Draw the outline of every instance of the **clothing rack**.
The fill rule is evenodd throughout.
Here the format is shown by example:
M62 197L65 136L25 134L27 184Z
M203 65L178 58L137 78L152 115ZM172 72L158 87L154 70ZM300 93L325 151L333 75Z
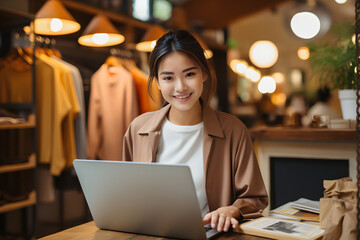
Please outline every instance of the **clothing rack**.
M115 48L111 48L110 51L110 55L116 57L127 59L134 59L134 54L131 50L125 49Z

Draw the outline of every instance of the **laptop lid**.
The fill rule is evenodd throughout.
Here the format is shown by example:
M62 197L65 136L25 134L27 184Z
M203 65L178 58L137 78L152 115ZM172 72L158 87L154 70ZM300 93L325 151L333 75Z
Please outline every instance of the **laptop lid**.
M187 165L170 165L155 163L144 163L115 161L93 160L84 160L76 159L73 163L92 216L97 227L104 229L152 235L186 239L207 239L202 220L201 213L190 169ZM209 235L213 235L215 231L212 231Z

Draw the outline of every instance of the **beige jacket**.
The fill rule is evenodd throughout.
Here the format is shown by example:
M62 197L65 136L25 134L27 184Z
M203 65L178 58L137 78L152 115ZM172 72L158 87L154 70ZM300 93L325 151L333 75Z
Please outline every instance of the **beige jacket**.
M120 65L109 70L107 65L103 64L94 74L91 79L91 89L89 102L88 121L88 136L87 156L91 159L114 160L120 160L122 156L123 137L128 127L132 121L138 114L138 105L134 83L130 73L125 68Z
M203 121L204 125L203 148L206 194L210 211L213 211L220 207L232 205L238 207L241 213L244 218L252 218L261 216L262 210L268 205L268 197L254 152L252 142L244 125L239 119L232 115L214 110L207 106L203 106ZM124 137L123 152L123 159L127 161L146 162L154 162L157 149L160 137L162 124L171 106L168 105L158 111L146 113L136 118L129 127Z

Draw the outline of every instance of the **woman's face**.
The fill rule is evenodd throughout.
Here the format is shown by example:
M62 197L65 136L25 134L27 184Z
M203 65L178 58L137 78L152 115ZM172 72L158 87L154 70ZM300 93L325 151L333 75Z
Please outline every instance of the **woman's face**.
M165 56L164 56L159 64L157 80L157 85L161 92L164 99L172 106L171 111L180 111L183 113L191 114L192 112L196 114L200 107L199 99L201 96L203 89L203 84L207 77L203 73L200 67L185 54L181 52L173 52Z

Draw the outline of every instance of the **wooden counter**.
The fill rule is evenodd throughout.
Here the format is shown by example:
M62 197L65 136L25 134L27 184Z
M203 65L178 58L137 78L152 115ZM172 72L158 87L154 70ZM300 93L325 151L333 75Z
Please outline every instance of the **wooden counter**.
M355 129L339 129L317 128L301 128L279 127L272 127L262 126L249 129L249 132L252 138L258 140L290 140L313 141L356 141L356 133Z
M124 240L128 239L137 240L135 239L162 240L169 239L171 238L166 238L136 234L120 232L104 230L101 230L95 226L94 222L89 222L51 235L42 238L39 240L97 240L116 239L120 239ZM215 239L219 239L223 240L227 239L240 240L263 240L268 238L259 237L233 232L230 232L221 234Z
M265 209L264 213L265 217L269 212L270 208L276 207L276 202L282 200L285 202L294 201L301 197L309 198L313 200L318 200L323 194L322 181L328 179L341 178L332 175L340 175L344 174L356 180L356 129L350 129L307 128L274 127L260 126L248 130L254 142L254 149L257 157L264 182L269 196L270 206ZM334 162L339 164L342 169L334 170L335 167L331 167ZM283 185L287 185L288 190L286 198L281 194L285 191ZM315 188L318 196L307 196L305 190L315 194ZM278 164L283 164L280 172ZM297 194L294 189L301 189ZM298 195L296 199L293 195ZM347 170L347 174L343 173Z

